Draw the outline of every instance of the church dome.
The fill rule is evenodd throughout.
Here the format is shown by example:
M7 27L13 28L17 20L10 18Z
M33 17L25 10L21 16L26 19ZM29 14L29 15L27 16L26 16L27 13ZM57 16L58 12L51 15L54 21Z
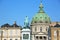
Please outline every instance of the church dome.
M44 12L42 3L41 3L39 8L40 8L39 12L32 18L32 22L30 23L50 23L50 17Z

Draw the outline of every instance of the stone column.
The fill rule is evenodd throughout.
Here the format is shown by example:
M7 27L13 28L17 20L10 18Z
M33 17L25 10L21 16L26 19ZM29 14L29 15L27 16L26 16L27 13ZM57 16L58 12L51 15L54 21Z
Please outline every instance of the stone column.
M39 36L38 35L38 40L39 40Z
M42 40L44 40L44 36L42 36Z
M35 35L35 40L37 40L36 37Z
M48 37L49 36L46 36L46 40L49 40Z
M35 40L35 36L33 34L32 36L32 40Z

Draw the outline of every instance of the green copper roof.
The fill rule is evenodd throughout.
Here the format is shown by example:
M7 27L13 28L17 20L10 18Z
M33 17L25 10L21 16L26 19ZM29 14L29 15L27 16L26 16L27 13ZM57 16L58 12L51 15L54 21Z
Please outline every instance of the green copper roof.
M32 22L30 23L39 23L37 22L41 23L43 22L44 23L49 23L50 21L50 19L48 15L44 12L42 3L41 2L39 9L40 7L40 9L36 15L32 18Z

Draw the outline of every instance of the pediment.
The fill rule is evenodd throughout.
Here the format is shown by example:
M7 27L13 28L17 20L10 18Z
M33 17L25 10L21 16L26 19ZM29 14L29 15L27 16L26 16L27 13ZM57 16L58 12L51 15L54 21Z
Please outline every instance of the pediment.
M41 32L38 32L40 33L36 33L39 34L45 34Z
M36 34L42 35L47 33L42 32L37 32Z

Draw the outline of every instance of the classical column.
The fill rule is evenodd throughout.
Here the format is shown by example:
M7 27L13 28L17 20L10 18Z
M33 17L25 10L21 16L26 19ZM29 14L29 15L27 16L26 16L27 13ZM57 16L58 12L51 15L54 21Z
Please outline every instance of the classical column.
M48 36L45 36L45 40L48 40Z
M40 40L39 37L38 35L38 40Z
M32 40L35 40L35 35L32 35Z
M42 40L44 40L44 36L42 36Z
M36 37L35 35L35 40L37 40Z

